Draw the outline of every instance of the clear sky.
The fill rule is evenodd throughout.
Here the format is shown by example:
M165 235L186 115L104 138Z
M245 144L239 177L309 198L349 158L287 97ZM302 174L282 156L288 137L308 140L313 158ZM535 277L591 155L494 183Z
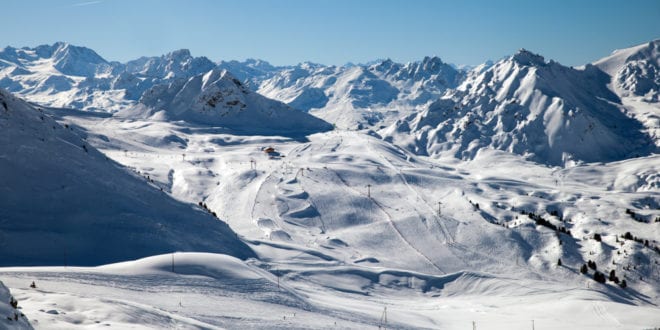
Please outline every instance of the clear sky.
M437 55L447 62L473 65L512 54L519 48L525 48L566 65L581 65L605 56L615 49L627 47L660 38L660 0L453 0L178 0L4 0L0 5L0 15L3 28L0 37L0 46L33 46L61 41L91 48L108 60L126 61L144 55L160 55L176 49L189 48L194 56L206 56L215 61L252 58L263 59L277 65L286 65L306 61L328 64L360 63L382 58L403 62L418 60L427 55Z

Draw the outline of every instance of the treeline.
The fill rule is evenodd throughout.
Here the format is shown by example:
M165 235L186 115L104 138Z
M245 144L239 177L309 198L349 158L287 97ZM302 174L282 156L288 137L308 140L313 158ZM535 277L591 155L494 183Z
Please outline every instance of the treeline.
M528 212L524 210L521 210L521 214L526 215L531 219L535 221L536 225L540 225L551 229L560 233L566 234L572 237L571 231L563 226L557 226L552 223L548 220L539 215L532 212ZM550 214L561 218L555 210Z

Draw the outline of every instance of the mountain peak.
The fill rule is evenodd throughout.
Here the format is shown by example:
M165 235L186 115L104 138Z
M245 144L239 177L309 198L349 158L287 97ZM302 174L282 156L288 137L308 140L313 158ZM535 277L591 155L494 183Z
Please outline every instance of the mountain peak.
M422 63L429 63L440 64L444 64L440 57L433 55L435 56L425 56L422 61Z
M169 59L178 60L184 59L192 57L191 53L189 49L178 49L164 55L164 57Z
M522 65L535 66L542 66L546 64L544 57L540 55L534 53L523 48L521 48L518 52L511 57L512 60Z

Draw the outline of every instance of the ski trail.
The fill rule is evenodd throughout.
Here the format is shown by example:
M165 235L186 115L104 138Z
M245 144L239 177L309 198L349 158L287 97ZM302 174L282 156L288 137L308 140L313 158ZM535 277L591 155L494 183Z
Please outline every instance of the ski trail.
M608 321L610 323L616 324L617 327L621 327L622 325L616 318L609 313L603 303L599 301L595 301L592 305L593 310L596 315L601 318Z
M366 196L370 200L386 215L388 222L394 231L401 240L430 264L436 269L442 273L448 274L442 269L421 251L417 248L409 241L405 237L395 223L391 214L385 210L385 208L372 197ZM366 195L365 194L353 188L334 170L330 170L347 188L357 194L365 196Z
M321 212L318 212L318 217L321 224L321 234L325 234L327 229L324 221ZM298 185L303 192L307 193L302 183L302 178L305 177L302 173L300 176L301 179L298 179L298 175L296 173L296 181ZM314 209L319 210L316 203L314 201L311 194L308 193L308 197L307 200Z
M456 241L446 226L442 220L442 216L438 215L435 211L423 197L412 187L410 185L400 169L395 166L392 162L379 151L371 145L371 141L367 139L367 143L370 149L374 151L376 155L383 159L385 164L389 169L393 171L406 188L413 193L416 199L422 202L427 208L436 220L440 226L442 232L445 238L445 244L450 245ZM418 214L422 214L414 205L413 207L417 212Z

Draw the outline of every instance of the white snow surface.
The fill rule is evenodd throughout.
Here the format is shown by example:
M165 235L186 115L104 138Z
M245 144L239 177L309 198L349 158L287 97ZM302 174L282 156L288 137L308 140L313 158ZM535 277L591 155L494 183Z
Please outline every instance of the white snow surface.
M136 174L106 157L78 135L79 129L73 125L61 126L46 114L8 93L0 90L0 174L0 243L0 265L95 265L174 251L202 251L226 253L245 258L254 256L251 250L240 241L227 225L199 207L177 201L169 196L147 178Z
M432 57L406 66L386 60L341 68L308 63L279 69L257 61L224 64L241 70L241 81L219 68L201 70L202 65L176 66L192 59L186 51L141 61L117 74L95 73L130 86L147 79L148 68L160 68L143 88L154 93L140 93L114 115L102 112L33 107L2 91L0 109L0 224L0 280L11 289L33 327L40 329L132 328L145 329L377 329L652 329L660 326L660 161L657 151L658 104L651 90L640 89L652 76L657 42L651 42L582 68L568 68L524 50L508 58L464 72L444 70L444 63ZM338 130L308 129L309 117L301 116L302 124L280 123L268 115L291 109L250 92L270 86L271 97L302 107L336 125ZM42 50L3 51L0 68L9 78L26 73L12 63L34 57L22 69L53 58ZM586 261L596 262L598 271L626 281L626 289L609 280L602 284L593 281L594 269L579 273ZM48 83L74 85L88 79L66 74ZM45 63L41 77L59 76L51 63ZM249 112L252 122L223 120ZM631 62L636 69L618 79ZM301 134L287 134L291 126Z
M656 155L616 162L587 164L566 168L541 165L503 151L484 149L468 161L418 156L378 138L375 133L339 130L311 135L305 140L277 136L235 135L211 129L195 130L185 123L90 116L82 112L52 110L58 121L84 129L88 141L109 157L152 178L157 185L183 202L204 203L229 225L258 255L244 262L222 255L174 253L174 275L171 271L172 254L91 269L66 267L2 269L0 275L22 301L36 328L72 328L105 324L148 328L347 329L377 328L386 306L389 329L463 329L475 322L478 328L511 329L535 327L550 329L607 329L652 328L658 324L660 295L657 264L660 254L652 250L660 236L657 219L660 215L660 158ZM588 260L595 261L603 274L612 270L629 285L624 290L612 282L598 284L592 280L593 270L582 276L578 268ZM555 225L570 229L570 236L536 224L521 211L536 213ZM651 245L621 238L627 232ZM55 316L47 313L53 304L64 305ZM25 288L34 279L41 291ZM633 210L639 220L633 220L626 209ZM263 148L272 147L276 152L266 155ZM596 232L602 236L601 243L593 239Z
M643 124L647 132L655 141L656 145L660 147L660 40L655 40L648 43L626 49L616 51L610 56L603 58L593 64L610 75L610 89L620 97L626 113Z
M437 157L448 154L460 159L471 159L483 148L497 149L525 156L530 159L543 164L569 166L584 162L607 162L656 153L660 144L655 133L650 132L638 118L627 116L626 106L615 93L607 87L611 77L591 64L580 70L566 67L525 50L521 50L517 54L499 61L489 68L471 73L456 90L452 90L422 111L400 119L382 132L387 139L405 147L412 152ZM656 101L647 105L651 117L657 117L660 107ZM653 58L657 61L658 57L654 52Z
M187 79L179 79L167 85L159 85L145 92L139 102L144 105L143 109L146 113L140 115L150 117L157 116L163 119L173 121L178 120L205 125L221 126L237 133L260 134L274 134L303 136L309 134L332 129L331 125L318 118L292 108L285 104L265 97L250 90L225 70L214 69ZM118 114L123 117L136 118L135 110L131 109Z
M17 301L6 286L0 280L0 329L33 329L22 310L22 306L18 305L14 308L10 303L12 300L17 302Z

